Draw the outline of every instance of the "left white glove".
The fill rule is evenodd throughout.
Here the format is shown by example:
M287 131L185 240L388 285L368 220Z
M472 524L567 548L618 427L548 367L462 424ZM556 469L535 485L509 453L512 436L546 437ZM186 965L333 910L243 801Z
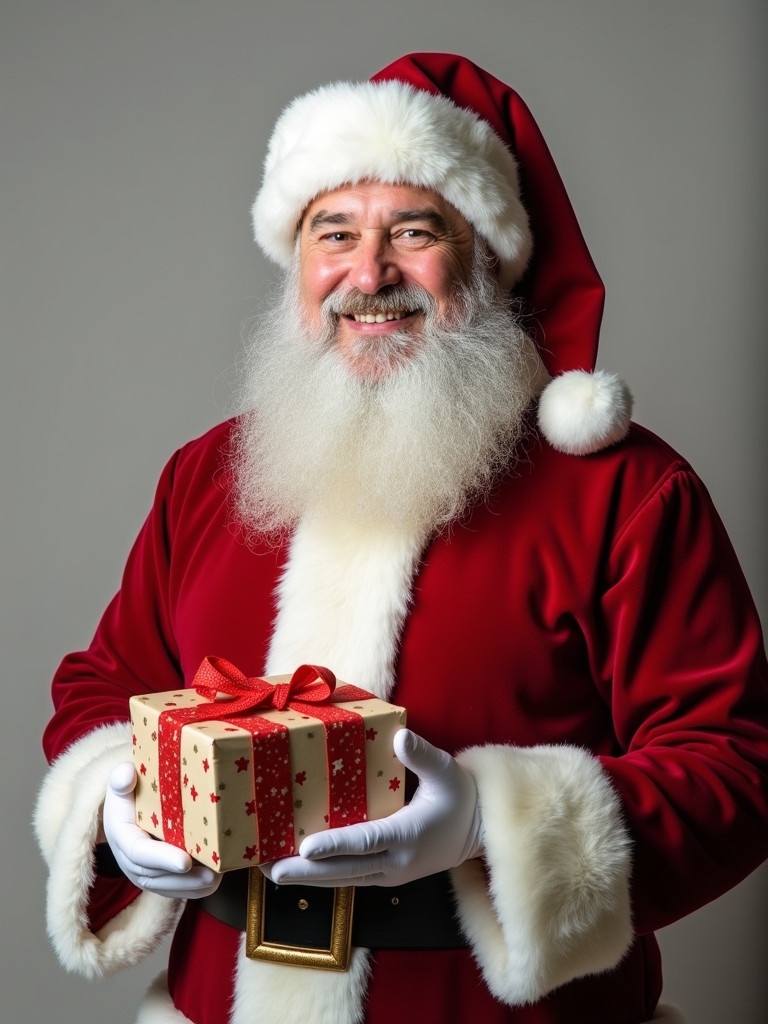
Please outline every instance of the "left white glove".
M396 734L393 745L397 758L419 778L419 785L410 803L386 818L315 833L303 839L297 855L260 866L262 872L276 884L306 884L328 887L355 885L397 886L456 866L482 852L482 828L474 777L448 753L435 747L405 728Z
M170 898L183 899L203 898L218 889L222 876L206 866L194 863L187 852L153 838L136 824L134 793L137 780L136 770L131 762L122 762L114 767L109 777L103 808L103 825L105 835L119 867L129 880L139 888Z

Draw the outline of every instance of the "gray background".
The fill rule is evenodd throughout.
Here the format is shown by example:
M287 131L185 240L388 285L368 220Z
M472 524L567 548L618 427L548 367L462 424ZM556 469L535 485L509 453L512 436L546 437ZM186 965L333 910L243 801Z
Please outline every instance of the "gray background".
M90 983L64 975L49 952L43 924L43 869L29 830L31 807L44 768L38 739L49 714L49 679L63 653L86 645L149 503L160 467L174 448L226 414L229 374L243 330L274 275L251 244L248 214L269 129L282 106L295 94L331 78L367 76L404 52L422 49L461 51L518 89L531 106L558 163L608 291L600 364L624 374L636 394L636 417L688 455L709 485L748 574L764 619L768 608L763 330L766 229L765 19L762 0L581 0L324 0L217 0L5 0L0 6L2 126L2 570L3 742L0 847L4 954L0 961L2 1022L132 1021L138 995L162 959L110 981ZM692 1024L759 1024L768 1005L765 914L768 877L764 868L723 898L663 934L668 996L687 1006Z

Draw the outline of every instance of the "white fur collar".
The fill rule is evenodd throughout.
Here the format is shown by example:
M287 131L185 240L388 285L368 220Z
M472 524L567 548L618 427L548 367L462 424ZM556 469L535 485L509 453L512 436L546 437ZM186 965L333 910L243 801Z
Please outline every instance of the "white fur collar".
M407 530L372 528L353 523L313 519L302 522L293 536L289 559L277 589L278 613L267 663L268 674L292 672L299 663L312 662L330 667L341 680L364 688L387 700L392 688L397 645L410 601L411 583L424 542L423 537Z

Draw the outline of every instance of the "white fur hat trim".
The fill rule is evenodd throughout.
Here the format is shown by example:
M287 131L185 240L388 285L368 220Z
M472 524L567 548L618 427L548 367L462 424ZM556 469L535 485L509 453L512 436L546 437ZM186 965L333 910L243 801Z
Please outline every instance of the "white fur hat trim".
M538 420L541 431L552 446L558 450L570 455L587 455L607 447L623 439L628 432L632 413L632 396L623 380L614 374L601 370L591 373L581 370L571 370L553 379L544 389L539 399Z
M461 212L500 259L502 283L508 288L521 277L533 248L528 217L520 201L517 165L511 152L487 122L448 99L395 80L380 82L341 82L321 87L295 99L278 118L265 159L262 185L252 208L255 239L267 256L285 268L290 264L299 222L308 204L320 194L364 179L412 185L436 191Z

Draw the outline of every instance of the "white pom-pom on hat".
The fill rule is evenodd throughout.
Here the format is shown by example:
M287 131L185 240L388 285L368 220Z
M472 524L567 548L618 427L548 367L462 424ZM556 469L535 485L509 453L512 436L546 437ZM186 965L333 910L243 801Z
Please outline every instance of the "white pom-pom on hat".
M574 455L588 455L621 441L629 431L633 402L631 394L625 382L615 374L602 370L591 373L583 370L570 370L554 378L544 389L539 399L538 422L543 435L552 446L563 453Z

